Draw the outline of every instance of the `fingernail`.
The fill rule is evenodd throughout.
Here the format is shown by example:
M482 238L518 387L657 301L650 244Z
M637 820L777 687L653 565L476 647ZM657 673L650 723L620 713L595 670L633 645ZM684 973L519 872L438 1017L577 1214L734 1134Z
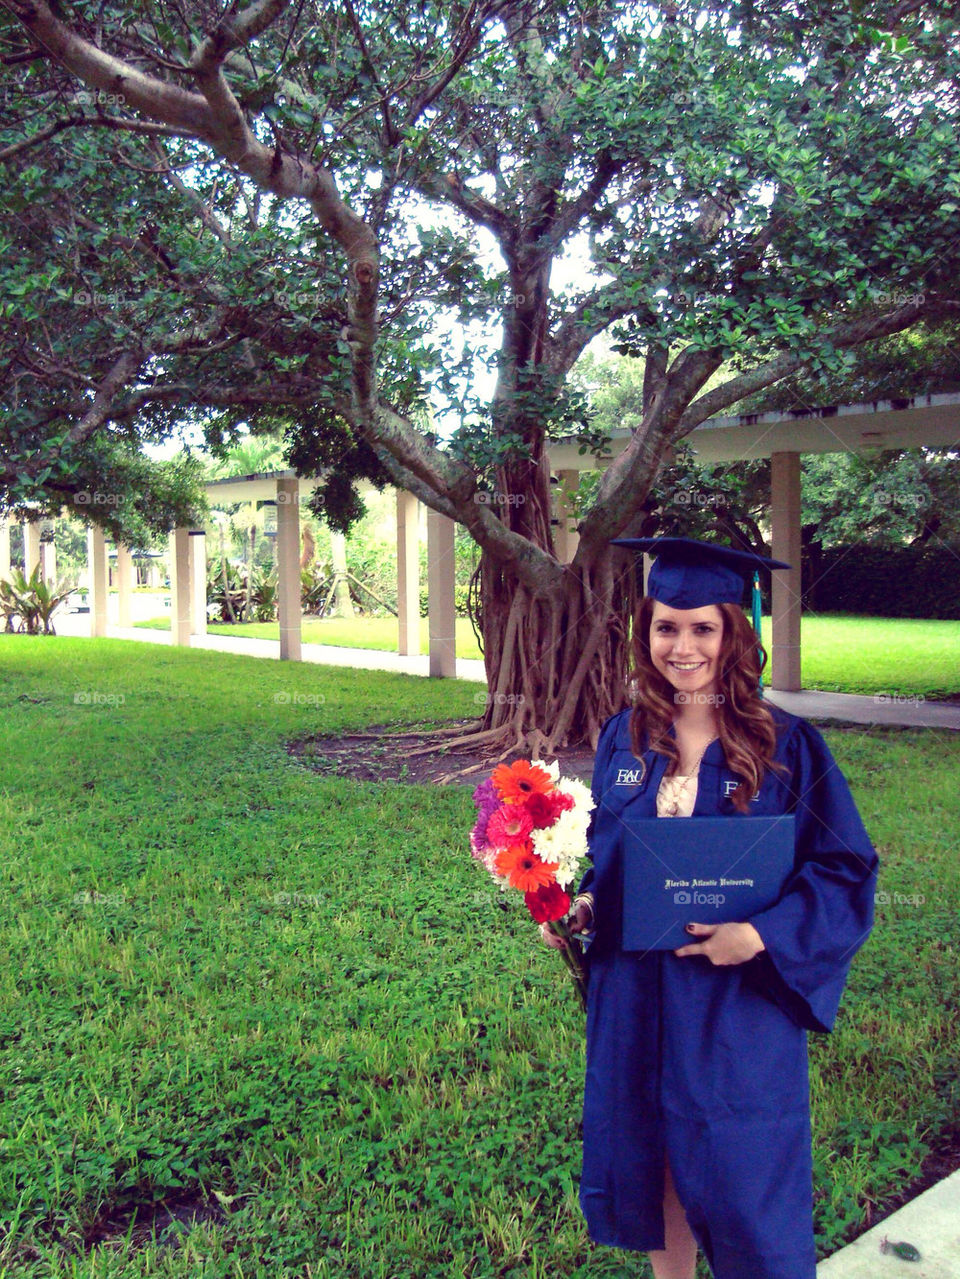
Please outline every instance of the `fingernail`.
M686 931L691 933L694 932L694 925L688 923L685 927Z

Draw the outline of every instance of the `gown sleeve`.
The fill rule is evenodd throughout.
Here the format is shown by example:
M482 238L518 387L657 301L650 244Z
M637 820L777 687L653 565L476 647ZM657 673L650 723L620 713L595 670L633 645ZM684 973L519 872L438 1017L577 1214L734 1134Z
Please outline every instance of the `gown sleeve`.
M592 892L594 877L591 848L604 793L608 784L607 775L621 716L615 715L605 722L598 739L591 781L591 793L595 806L591 814L587 832L588 856L592 862L585 872L578 887L577 896Z
M786 761L793 769L784 779L791 793L790 809L796 814L796 868L778 902L750 918L766 949L744 966L743 981L778 1005L797 1024L806 1030L831 1031L852 958L868 936L873 922L875 883L879 861L859 815L846 782L821 734L810 724L800 720Z

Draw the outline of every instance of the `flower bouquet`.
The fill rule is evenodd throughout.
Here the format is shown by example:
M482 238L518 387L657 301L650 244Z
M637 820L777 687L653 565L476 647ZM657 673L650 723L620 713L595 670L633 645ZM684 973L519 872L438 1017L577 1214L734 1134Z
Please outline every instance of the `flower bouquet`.
M582 1005L586 1007L586 984L565 920L570 906L569 888L587 851L586 834L594 801L588 788L576 779L560 778L557 762L547 765L519 760L510 765L502 764L473 792L479 815L470 836L471 853L503 888L512 887L522 891L527 908L535 922L546 923L566 943L561 952L577 986Z

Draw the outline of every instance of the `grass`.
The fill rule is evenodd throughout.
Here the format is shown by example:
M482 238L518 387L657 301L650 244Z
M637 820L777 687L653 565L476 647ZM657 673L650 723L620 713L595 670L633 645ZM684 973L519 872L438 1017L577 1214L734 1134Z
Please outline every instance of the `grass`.
M307 733L471 715L476 685L100 640L0 636L0 805L8 891L0 897L0 1134L0 1274L34 1279L207 1276L418 1279L569 1276L627 1279L650 1275L644 1258L589 1245L576 1203L579 1110L583 1078L582 1020L556 957L543 951L521 905L504 905L466 852L472 812L468 789L364 784L315 776L285 755L283 741ZM826 1252L863 1220L864 1210L916 1173L926 1148L956 1120L960 1095L953 1057L960 1027L959 905L960 740L947 732L859 729L827 733L884 861L875 931L853 968L836 1032L810 1040L819 1247ZM202 1186L229 1201L223 1220L195 1225L179 1249L117 1243L88 1250L82 1244L97 1218Z
M802 621L803 687L834 692L879 694L936 699L960 695L960 621L869 618L839 615L805 615ZM304 621L302 642L397 652L397 623L395 618L354 617ZM211 633L279 640L278 623L254 623L240 626L210 625ZM482 656L468 619L456 619L456 657L479 660ZM138 624L153 629L169 629L170 619L166 617ZM428 652L427 619L421 619L421 652ZM763 618L763 640L768 649L771 641L770 617Z

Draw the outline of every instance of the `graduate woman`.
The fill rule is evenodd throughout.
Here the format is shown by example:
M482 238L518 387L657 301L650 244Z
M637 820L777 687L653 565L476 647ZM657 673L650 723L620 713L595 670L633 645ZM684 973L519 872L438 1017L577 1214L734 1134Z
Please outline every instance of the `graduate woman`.
M634 625L630 707L606 721L599 738L593 776L592 863L574 905L571 927L590 938L581 1202L591 1239L600 1244L649 1252L656 1279L693 1279L698 1245L717 1279L816 1279L806 1031L830 1031L852 957L867 937L872 923L877 859L842 775L818 730L761 699L758 681L765 656L741 606L747 574L784 564L687 539L624 539L618 543L657 555ZM625 950L622 945L623 849L628 821L773 815L794 813L796 856L779 899L748 918L710 924L691 912L688 944L673 949Z

